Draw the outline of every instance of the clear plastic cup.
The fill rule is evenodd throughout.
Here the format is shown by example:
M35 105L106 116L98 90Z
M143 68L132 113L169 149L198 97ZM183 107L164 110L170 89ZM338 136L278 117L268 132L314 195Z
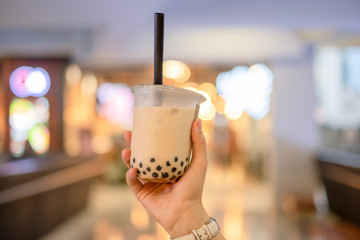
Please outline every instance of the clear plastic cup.
M131 88L135 96L135 101L133 122L131 146L131 156L130 161L131 167L138 168L138 178L152 182L176 182L185 172L190 164L191 142L190 138L191 128L193 121L197 117L200 105L205 99L202 95L188 90L169 86L159 85L138 85Z

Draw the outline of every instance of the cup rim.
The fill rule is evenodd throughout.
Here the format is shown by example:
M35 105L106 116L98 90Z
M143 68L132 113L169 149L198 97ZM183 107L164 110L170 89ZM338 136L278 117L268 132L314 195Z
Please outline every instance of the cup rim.
M132 93L136 92L135 91L135 90L140 89L150 88L151 89L171 91L177 92L179 93L191 95L193 97L199 98L198 99L200 103L201 103L207 100L206 99L202 94L186 89L172 86L166 85L145 84L140 84L142 85L137 85L130 87Z

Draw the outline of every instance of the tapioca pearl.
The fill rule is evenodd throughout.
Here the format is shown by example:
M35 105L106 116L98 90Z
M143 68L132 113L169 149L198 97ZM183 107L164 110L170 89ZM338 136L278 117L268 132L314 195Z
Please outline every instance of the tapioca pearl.
M154 172L153 174L152 172L152 176L155 178L157 178L159 176L158 173Z
M166 172L161 174L162 178L168 178L169 176L170 175Z
M137 174L140 174L141 173L138 169L137 172Z
M187 157L186 160L186 162L189 162L189 157Z
M131 164L131 168L135 167L133 166L135 165Z
M176 176L173 175L169 180L172 181L176 179Z
M146 171L142 171L143 175L146 175L148 173Z
M184 166L184 162L182 160L180 164L181 166L182 168Z
M161 171L162 168L159 164L156 168L156 170Z
M139 165L141 169L143 166L142 162L141 161Z
M170 171L175 172L176 172L177 168L173 167L175 168L171 168L173 169Z
M133 161L134 164L136 161L136 159L134 157L132 161Z
M189 166L185 166L184 171L185 173L187 171L188 167Z
M168 160L166 163L167 166L171 166L171 164Z
M183 176L179 176L176 180L176 183L181 177Z
M151 172L151 168L149 167L148 167L145 169L149 172Z
M155 158L151 158L150 161L151 162L155 162L156 161Z
M178 175L181 175L182 171L178 171Z
M178 157L175 157L174 160L176 163L178 161Z

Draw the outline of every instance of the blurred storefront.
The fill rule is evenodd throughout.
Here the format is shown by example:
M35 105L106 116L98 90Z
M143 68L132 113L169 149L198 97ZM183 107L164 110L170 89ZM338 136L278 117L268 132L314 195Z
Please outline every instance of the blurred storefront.
M64 75L68 60L61 58L6 58L1 60L1 106L0 115L1 119L0 186L0 239L37 239L65 219L86 206L88 199L89 188L93 179L107 171L106 162L101 156L83 154L75 158L64 152L64 123L63 119L64 101Z
M360 224L360 209L357 204L360 200L360 164L359 160L360 156L360 113L359 109L360 103L360 47L348 46L324 46L317 49L314 60L314 76L315 88L317 92L317 105L314 112L315 119L319 125L321 134L321 149L317 157L318 167L327 192L330 209L337 214L347 220Z

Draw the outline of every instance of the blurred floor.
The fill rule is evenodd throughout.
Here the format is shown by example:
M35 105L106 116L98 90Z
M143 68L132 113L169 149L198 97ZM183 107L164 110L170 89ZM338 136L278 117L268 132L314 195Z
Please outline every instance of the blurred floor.
M313 211L298 212L279 215L274 208L271 185L267 182L248 178L241 166L232 166L225 169L215 165L209 166L204 192L204 201L206 208L211 215L217 218L223 233L228 240L256 240L281 239L298 240L302 239L325 240L360 239L359 229L340 221L331 215L324 215L320 217ZM111 185L98 180L94 185L91 192L88 207L71 218L46 235L40 240L60 240L64 239L89 240L162 240L169 239L168 234L156 223L151 219L129 190L126 185Z

